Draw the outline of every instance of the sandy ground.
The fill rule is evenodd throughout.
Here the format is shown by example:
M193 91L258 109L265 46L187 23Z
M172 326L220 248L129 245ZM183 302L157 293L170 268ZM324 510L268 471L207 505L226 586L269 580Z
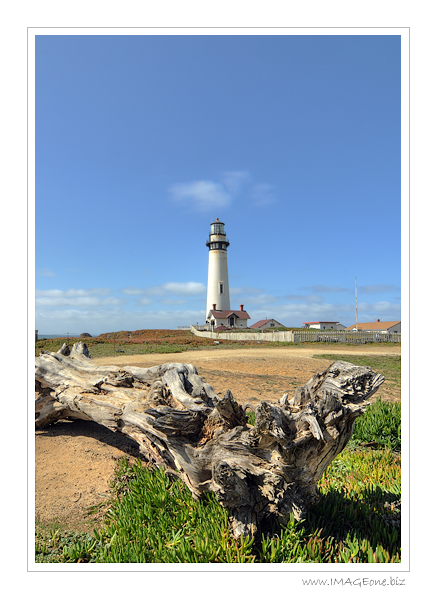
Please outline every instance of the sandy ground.
M80 531L92 530L99 523L109 496L109 483L117 460L125 455L138 457L137 445L128 438L114 433L97 424L81 421L63 421L35 433L35 514L38 522L47 525L57 524ZM371 344L359 347L336 349L291 347L283 348L256 348L225 350L218 348L173 354L122 356L93 359L98 364L150 367L167 362L182 362L195 364L199 374L207 383L211 384L218 395L223 395L228 388L238 402L256 404L261 400L276 401L286 392L293 395L297 387L304 384L316 373L325 369L331 361L317 356L321 354L401 354L401 347L379 348ZM383 384L378 396L388 400L400 400L400 395Z

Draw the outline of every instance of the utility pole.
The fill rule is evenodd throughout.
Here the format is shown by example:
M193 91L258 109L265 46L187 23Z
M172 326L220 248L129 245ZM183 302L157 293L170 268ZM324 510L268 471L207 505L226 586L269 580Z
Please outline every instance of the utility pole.
M358 332L358 316L357 299L357 276L355 279L355 290L356 308L356 332Z

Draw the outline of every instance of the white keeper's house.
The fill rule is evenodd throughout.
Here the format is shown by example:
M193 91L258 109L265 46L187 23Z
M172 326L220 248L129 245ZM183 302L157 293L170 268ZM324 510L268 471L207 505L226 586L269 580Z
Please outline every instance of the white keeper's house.
M357 323L357 330L365 332L388 333L401 333L401 321L391 321L381 322L379 318L375 322L361 323ZM346 331L356 331L356 324L346 327Z
M338 322L325 322L317 321L315 322L303 322L304 328L311 328L321 330L344 330L347 328Z
M212 304L212 308L208 313L207 318L207 322L215 328L221 327L234 328L247 328L247 322L250 318L249 314L244 310L244 306L240 304L240 310L219 310L216 308L216 304Z

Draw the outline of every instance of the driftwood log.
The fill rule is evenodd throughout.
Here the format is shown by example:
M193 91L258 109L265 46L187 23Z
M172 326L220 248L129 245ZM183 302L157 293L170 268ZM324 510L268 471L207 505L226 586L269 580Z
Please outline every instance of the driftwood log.
M229 510L229 524L234 537L254 535L261 520L274 515L281 523L287 523L292 513L297 520L304 518L309 507L320 499L317 484L326 468L351 438L355 419L367 409L368 399L384 381L384 376L374 373L371 369L340 361L332 363L323 373L317 374L289 400L286 393L277 403L260 402L255 410L256 416L254 427L247 423L246 408L235 401L229 389L220 399L209 384L203 381L192 364L169 363L150 368L99 366L92 361L85 343L77 342L71 350L66 344L56 353L43 351L36 360L36 391L35 426L41 428L65 418L92 420L114 431L120 432L135 440L145 458L165 468L182 479L197 499L205 492L214 492L220 503Z

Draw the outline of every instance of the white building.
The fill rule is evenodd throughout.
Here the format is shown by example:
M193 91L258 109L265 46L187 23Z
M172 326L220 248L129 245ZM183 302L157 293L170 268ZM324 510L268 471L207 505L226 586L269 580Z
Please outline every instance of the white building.
M316 322L303 322L304 327L306 328L310 328L322 330L344 330L347 328L338 322L324 322L318 321Z
M206 244L209 249L207 295L206 316L206 320L209 321L209 313L214 304L217 310L230 310L230 300L228 274L227 251L229 244L224 228L224 223L217 218L215 222L211 223L209 238Z
M242 328L247 328L247 322L250 318L249 314L244 310L244 306L240 304L240 310L217 310L216 306L213 304L211 309L207 315L207 320L213 327Z
M243 309L243 305L240 305L240 310L234 310L230 309L230 298L228 274L227 251L229 244L224 228L224 223L218 219L210 224L210 231L209 238L206 243L209 249L208 275L207 294L206 322L215 327L230 327L247 328L247 322L250 318L249 314Z

